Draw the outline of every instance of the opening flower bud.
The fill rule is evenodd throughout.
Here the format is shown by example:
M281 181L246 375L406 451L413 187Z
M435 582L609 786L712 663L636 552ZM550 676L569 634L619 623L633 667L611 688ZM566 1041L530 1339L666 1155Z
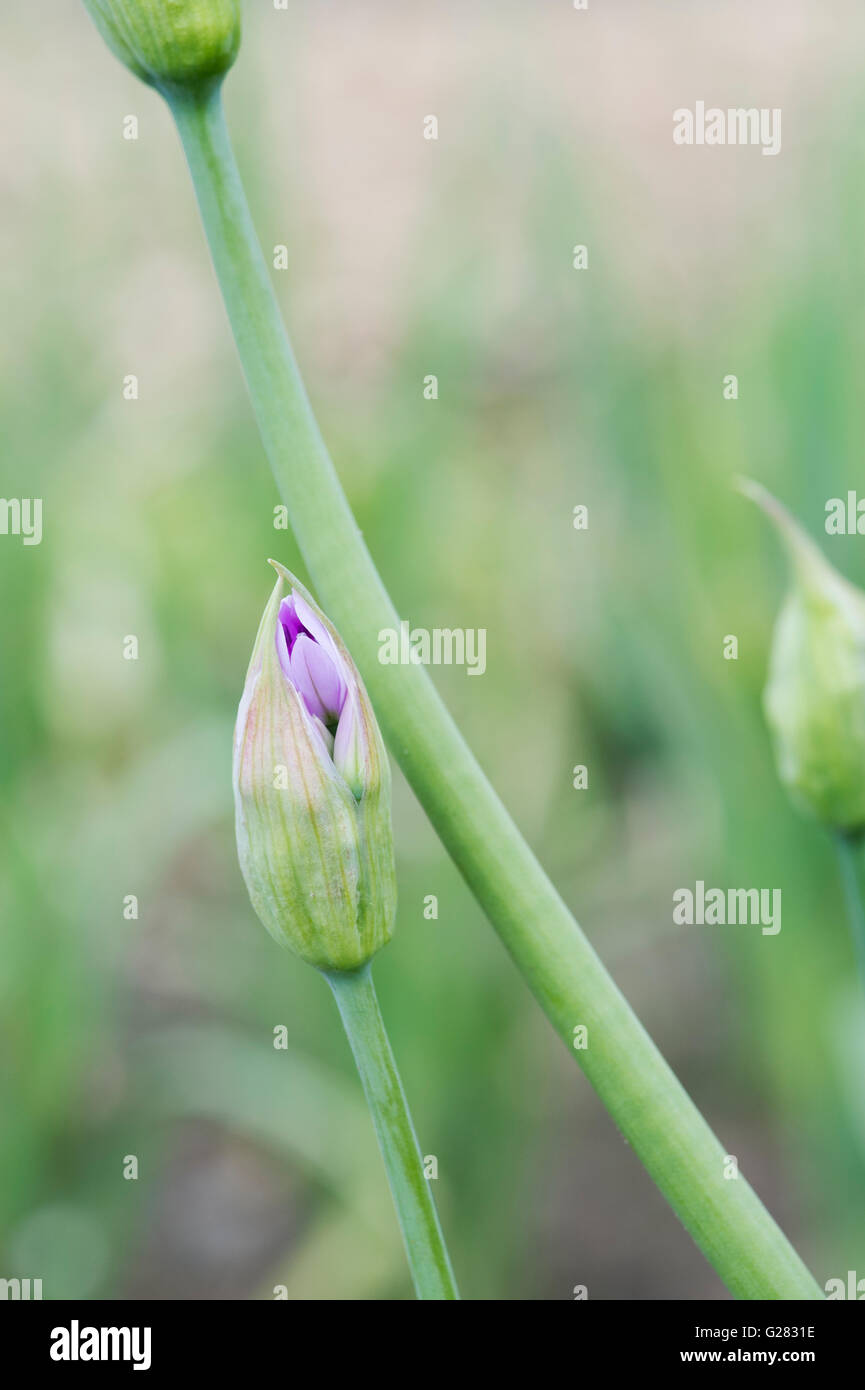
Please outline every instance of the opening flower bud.
M273 938L322 970L350 971L364 965L391 937L397 901L390 804L390 770L379 729L358 671L336 631L302 586L282 566L271 560L279 576L259 628L238 713L235 733L233 774L239 861L254 909Z
M231 67L239 48L241 33L239 0L83 0L101 34L117 57L141 79L159 88L192 85L220 77Z
M774 497L756 484L744 482L741 489L765 510L783 538L792 565L792 585L775 628L764 704L774 743L779 775L794 797L827 825L850 836L865 831L865 594L844 579L825 559L815 544Z

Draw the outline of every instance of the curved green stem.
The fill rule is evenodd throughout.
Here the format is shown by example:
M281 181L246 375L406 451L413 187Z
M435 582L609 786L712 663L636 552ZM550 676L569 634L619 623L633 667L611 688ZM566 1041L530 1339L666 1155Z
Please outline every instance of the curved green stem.
M422 666L379 664L379 632L398 627L398 618L355 522L322 439L296 365L253 226L226 130L218 86L193 94L167 93L189 164L207 237L265 448L318 597L344 637L364 677L391 748L438 833L552 1023L570 1049L578 1025L588 1029L588 1047L573 1053L617 1124L703 1252L732 1292L744 1298L822 1298L815 1281L744 1178L725 1180L725 1152L635 1016L522 837L464 741Z
M835 838L845 899L853 942L863 986L865 989L865 904L863 900L862 889L857 852L861 847L861 838L838 834Z
M428 1181L423 1172L423 1162L404 1093L377 1000L369 965L354 973L327 973L359 1072L383 1158L418 1299L453 1300L459 1297Z

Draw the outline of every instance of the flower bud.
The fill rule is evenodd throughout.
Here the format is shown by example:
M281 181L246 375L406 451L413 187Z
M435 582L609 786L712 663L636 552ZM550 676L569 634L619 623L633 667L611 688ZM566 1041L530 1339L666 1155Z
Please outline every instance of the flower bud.
M822 822L849 836L865 831L865 595L837 572L787 511L761 487L746 481L741 489L764 509L780 531L792 563L792 585L775 628L764 705L774 744L779 776L790 792Z
M159 88L192 85L222 76L234 62L240 44L241 28L239 0L83 0L101 34L117 57L141 79Z
M366 963L391 937L397 900L390 805L390 769L378 726L358 671L336 631L303 588L282 566L271 560L279 576L258 630L236 722L233 775L239 861L254 909L269 933L312 965L327 971L351 971Z

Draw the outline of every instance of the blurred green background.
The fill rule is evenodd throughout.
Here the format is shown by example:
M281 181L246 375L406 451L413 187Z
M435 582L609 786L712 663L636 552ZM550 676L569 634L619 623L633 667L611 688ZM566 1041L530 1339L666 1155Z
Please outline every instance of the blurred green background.
M863 484L865 220L861 151L862 7L770 0L763 4L471 5L247 4L244 49L225 90L229 117L264 248L288 244L291 269L273 274L321 422L362 527L400 611L416 626L487 628L487 675L436 669L434 678L517 821L659 1045L820 1280L865 1272L865 1022L831 846L778 789L759 703L769 638L786 579L780 550L764 519L732 490L735 474L754 475L785 501L848 577L865 585L863 540L822 535L825 501ZM329 992L315 974L278 950L253 918L235 861L230 784L230 731L256 626L270 587L269 553L303 572L291 539L273 528L274 488L251 417L176 139L163 104L109 56L79 4L49 0L1 14L3 495L45 499L42 545L0 536L0 777L0 1277L42 1277L45 1297L266 1298L404 1298L411 1292L374 1140ZM397 775L398 933L377 964L377 983L425 1152L438 1156L437 1196L464 1297L568 1299L581 1283L593 1298L672 1299L726 1296L557 1041ZM671 111L696 102L783 108L783 150L675 148ZM782 888L783 931L672 926L672 891L695 883ZM139 636L140 660L122 660L124 635ZM574 244L589 246L589 270L571 268ZM739 636L739 661L721 658L726 634ZM576 763L589 766L589 790L571 788ZM739 400L723 400L725 374L739 376ZM123 920L125 895L139 896L139 920ZM439 376L439 400L423 400L426 374ZM127 373L139 376L139 400L122 398ZM429 113L439 117L438 142L421 138ZM571 526L578 503L589 506L589 530ZM438 895L438 921L423 918L426 894ZM128 114L139 117L139 139L122 139Z

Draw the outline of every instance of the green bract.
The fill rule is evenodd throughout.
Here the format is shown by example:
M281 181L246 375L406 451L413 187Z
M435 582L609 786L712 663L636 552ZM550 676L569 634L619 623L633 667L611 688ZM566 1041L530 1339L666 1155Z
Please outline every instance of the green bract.
M239 0L83 0L108 45L126 66L141 79L157 87L181 87L220 77L233 63L240 45L241 29Z
M775 628L764 705L773 737L780 778L794 796L824 823L848 835L865 830L865 595L837 572L785 509L761 488L749 483L742 489L761 505L779 529L792 562L792 585Z
M233 776L239 861L254 909L269 933L312 965L327 971L352 971L364 964L391 938L396 904L396 886L391 819L389 765L378 726L360 676L340 637L300 584L279 564L279 577L259 626L235 729ZM277 627L285 582L308 607L330 640L352 705L351 786L333 760L333 741L284 670L277 652Z

